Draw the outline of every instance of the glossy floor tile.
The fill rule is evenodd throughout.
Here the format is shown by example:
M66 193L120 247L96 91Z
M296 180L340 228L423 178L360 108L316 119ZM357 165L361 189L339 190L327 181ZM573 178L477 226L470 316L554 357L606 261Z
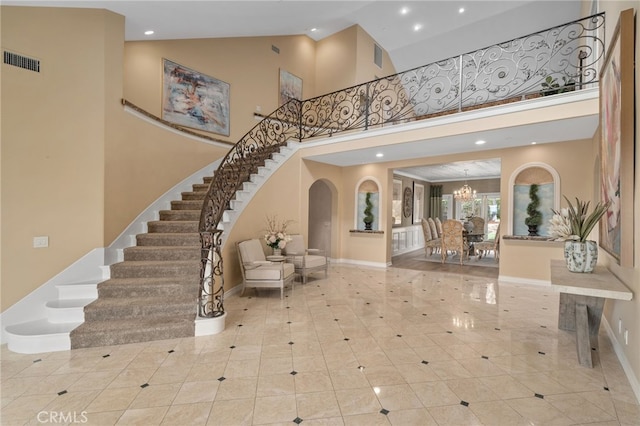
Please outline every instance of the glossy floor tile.
M247 291L245 298L233 295L226 298L226 329L219 335L31 355L15 354L1 348L1 425L74 424L101 425L264 425L270 424L391 425L640 425L640 408L606 335L601 331L593 370L578 366L573 335L557 329L558 295L549 288L500 284L495 277L447 271L424 271L392 267L387 270L334 264L326 280L321 273L286 290L286 299L280 300L278 290Z

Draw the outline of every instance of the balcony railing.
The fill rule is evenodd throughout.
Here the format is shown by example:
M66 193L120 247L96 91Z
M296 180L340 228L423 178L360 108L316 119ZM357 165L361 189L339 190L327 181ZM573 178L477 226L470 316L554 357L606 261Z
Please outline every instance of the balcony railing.
M205 199L199 226L202 246L201 294L199 315L205 317L220 316L224 311L223 305L222 230L219 224L235 193L269 156L281 146L292 140L302 141L349 131L364 130L388 124L397 124L504 103L582 89L597 84L599 64L604 54L604 39L605 15L598 14L539 32L406 71L303 101L291 100L266 117L245 135L227 154L215 174Z

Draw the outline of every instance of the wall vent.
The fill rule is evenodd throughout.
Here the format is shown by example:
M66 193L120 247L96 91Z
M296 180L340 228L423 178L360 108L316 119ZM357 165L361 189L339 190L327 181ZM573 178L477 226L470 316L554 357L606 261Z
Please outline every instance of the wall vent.
M31 58L14 53L6 51L5 50L3 55L5 64L12 65L21 68L36 72L40 72L40 61L36 59Z
M278 54L280 53L280 49L277 46L273 45L271 47L272 51Z
M374 62L378 67L382 68L382 48L378 45L374 43Z

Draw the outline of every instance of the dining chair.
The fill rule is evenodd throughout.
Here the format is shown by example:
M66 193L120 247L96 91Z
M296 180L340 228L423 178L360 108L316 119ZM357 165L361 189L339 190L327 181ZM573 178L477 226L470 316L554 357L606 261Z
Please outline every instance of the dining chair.
M493 251L494 253L495 261L498 262L499 260L499 255L500 233L500 226L499 224L496 230L495 238L491 239L484 240L480 242L474 244L475 251L478 253L478 260L485 256L488 252Z
M422 218L421 221L425 245L425 255L430 257L433 253L437 253L440 247L441 243L441 239L431 233L431 228L427 219Z
M465 231L462 222L457 220L450 219L444 221L442 225L443 231L441 249L442 263L445 263L447 257L450 252L459 254L460 258L460 263L462 266L466 254L468 259L469 247L464 234Z

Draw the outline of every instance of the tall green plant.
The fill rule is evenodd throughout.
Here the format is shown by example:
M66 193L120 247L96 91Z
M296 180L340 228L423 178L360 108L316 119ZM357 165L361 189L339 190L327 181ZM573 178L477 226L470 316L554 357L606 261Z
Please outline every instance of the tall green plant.
M527 212L528 216L525 220L525 224L528 226L538 226L542 224L542 213L538 209L540 202L538 195L538 184L531 184L529 191L530 202L527 207Z
M367 192L366 194L365 201L365 205L363 222L368 225L369 225L374 221L374 217L372 213L373 205L371 201L371 192Z

